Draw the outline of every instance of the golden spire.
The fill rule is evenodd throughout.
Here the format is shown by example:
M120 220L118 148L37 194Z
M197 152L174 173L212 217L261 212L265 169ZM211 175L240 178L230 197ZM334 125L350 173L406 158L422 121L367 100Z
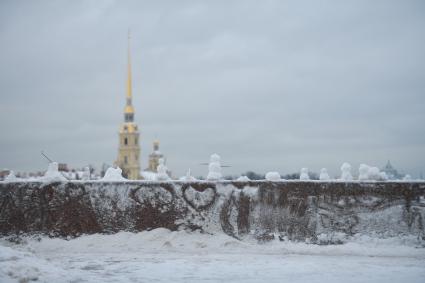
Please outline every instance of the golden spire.
M133 117L134 109L132 105L132 84L131 67L130 46L130 30L128 30L128 56L127 77L127 86L126 101L125 114L132 114L130 115L125 115L125 118L126 122L133 122ZM132 117L127 117L127 116L131 116Z
M132 96L132 92L131 69L131 64L130 47L130 30L128 30L128 65L127 76L128 74L127 83L127 99L130 99L130 103L131 101Z

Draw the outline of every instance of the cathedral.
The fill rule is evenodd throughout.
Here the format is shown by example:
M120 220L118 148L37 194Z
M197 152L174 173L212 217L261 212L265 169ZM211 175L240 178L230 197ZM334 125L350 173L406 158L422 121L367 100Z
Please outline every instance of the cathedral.
M140 179L140 157L139 134L138 126L134 121L135 112L132 103L132 84L131 69L130 46L130 35L128 38L128 51L127 74L127 80L126 103L124 110L124 122L121 126L119 132L119 146L118 157L115 164L122 169L124 178L125 177L132 180Z
M121 126L119 132L119 142L118 157L114 164L121 168L124 177L131 180L144 179L154 179L157 173L157 168L161 159L165 162L165 159L163 155L159 150L159 140L154 141L153 147L153 151L149 156L149 161L148 168L141 172L140 159L139 130L138 126L134 121L135 111L132 102L132 82L131 69L130 46L130 35L128 38L128 51L127 74L126 104L124 110L124 122ZM166 172L171 175L170 171Z

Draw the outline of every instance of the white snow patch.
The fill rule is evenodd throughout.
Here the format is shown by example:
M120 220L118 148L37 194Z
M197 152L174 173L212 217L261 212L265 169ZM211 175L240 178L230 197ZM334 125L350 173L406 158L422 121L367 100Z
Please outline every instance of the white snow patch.
M103 181L126 181L127 179L122 176L122 169L118 167L117 168L109 167L105 173L104 177L100 180Z
M348 163L346 162L342 164L341 169L341 180L348 181L354 180L351 174L351 165Z
M326 168L322 168L320 174L319 179L325 181L330 180L330 177L328 173Z
M266 172L265 179L271 181L276 181L281 180L281 177L279 173L277 172L268 172L267 174Z
M56 162L52 162L48 164L48 169L43 177L42 177L39 179L45 182L65 181L67 181L67 180L58 170L58 163Z
M251 180L246 176L241 176L237 178L236 181L246 182Z
M156 181L157 179L157 173L149 171L141 171L141 178L142 176L143 180L150 181Z
M190 168L189 168L185 176L183 176L178 180L185 181L196 181L197 179L195 177L191 176L191 172Z
M220 160L221 160L220 156L217 154L213 154L210 156L209 171L207 176L207 180L218 180L222 179L221 166Z
M310 178L308 172L308 168L302 168L300 174L300 180L310 180Z
M223 234L210 235L197 232L176 231L172 232L163 228L138 233L122 232L111 235L93 234L69 240L43 237L39 240L32 238L25 239L24 244L8 247L12 244L0 240L0 282L25 282L33 279L42 282L222 282L345 282L422 282L425 275L425 252L414 237L379 239L356 235L347 244L322 246L295 242L282 242L277 239L260 245L256 241L247 239L243 242Z
M161 181L165 181L170 180L170 178L167 173L168 169L165 165L164 163L164 159L162 158L160 158L159 161L159 165L157 167L157 180Z
M258 187L247 186L243 188L242 191L245 196L249 196L252 200L257 200L258 198Z
M15 175L13 170L12 169L6 177L4 181L7 182L15 182L20 180L15 176Z
M361 181L380 181L387 180L388 178L385 172L381 172L379 168L377 167L370 166L366 164L360 164L359 169L359 178L357 178Z
M410 175L408 174L406 174L403 178L404 181L411 181L412 179Z
M84 277L81 273L81 271L77 272L73 270L66 270L66 266L60 266L62 263L57 264L44 258L41 258L30 251L28 247L10 245L10 243L0 241L0 282L61 282L65 282L65 278L70 281L81 281Z

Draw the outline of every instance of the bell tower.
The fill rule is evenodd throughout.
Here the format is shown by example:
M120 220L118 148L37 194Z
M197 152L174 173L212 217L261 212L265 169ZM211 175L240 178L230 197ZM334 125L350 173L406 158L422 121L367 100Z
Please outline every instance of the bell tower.
M115 163L118 166L122 169L124 177L133 180L140 179L140 157L139 134L138 127L134 120L134 108L132 104L132 82L131 69L130 46L130 32L128 32L128 53L126 93L126 104L124 110L124 122L121 126L119 132L119 148L118 157Z

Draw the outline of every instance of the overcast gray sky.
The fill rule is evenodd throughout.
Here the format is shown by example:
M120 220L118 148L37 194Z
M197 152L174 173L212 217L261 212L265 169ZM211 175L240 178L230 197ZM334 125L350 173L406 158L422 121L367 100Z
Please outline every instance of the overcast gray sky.
M103 162L112 164L117 155L119 126L122 122L125 97L127 28L132 30L133 90L136 121L141 129L142 167L147 167L147 157L156 136L161 142L161 151L167 156L168 166L179 177L190 167L195 175L206 175L207 168L197 164L208 161L210 154L216 152L221 155L223 164L233 165L224 170L223 174L236 174L247 171L292 173L305 166L316 172L325 166L333 174L338 174L341 164L347 160L356 171L361 162L381 167L390 159L395 166L417 177L425 168L425 1L250 1L0 1L0 131L0 166L18 171L46 169L46 164L39 152L43 149L56 160L77 167L92 164L99 167Z

